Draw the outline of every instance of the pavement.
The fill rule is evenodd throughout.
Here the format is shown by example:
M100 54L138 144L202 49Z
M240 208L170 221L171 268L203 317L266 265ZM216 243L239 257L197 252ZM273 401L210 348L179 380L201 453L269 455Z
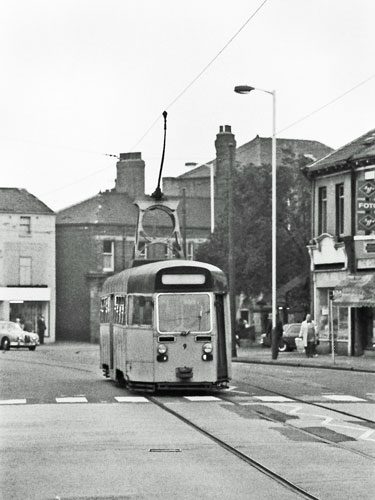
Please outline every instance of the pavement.
M284 365L286 366L320 368L340 370L346 370L375 373L375 353L361 356L341 356L335 355L334 360L331 354L319 354L318 357L311 358L307 358L305 354L297 351L285 352L279 353L277 360L272 360L271 349L262 347L255 343L242 346L236 348L236 355L233 359L233 362L241 362L259 364ZM37 348L39 352L43 352L48 360L56 362L68 359L74 365L78 364L82 366L99 366L99 345L81 342L57 342L53 344L45 344Z
M375 373L375 352L370 354L365 354L361 356L341 356L335 355L334 359L331 354L320 354L316 357L312 358L307 358L304 353L296 351L283 352L279 352L277 360L272 360L271 348L264 348L256 344L237 347L237 356L232 358L234 362L240 362L260 364L283 365L287 366L319 368L357 371Z

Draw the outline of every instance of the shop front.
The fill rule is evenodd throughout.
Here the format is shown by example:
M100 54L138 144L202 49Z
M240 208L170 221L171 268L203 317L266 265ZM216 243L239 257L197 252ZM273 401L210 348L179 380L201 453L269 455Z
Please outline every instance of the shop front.
M373 352L375 345L375 274L358 274L356 275L348 275L344 281L335 287L332 296L332 300L333 310L343 311L348 320L347 322L351 340L348 354L357 355L362 355L366 352Z
M47 329L45 332L45 342L55 342L55 332L52 326L54 323L54 318L52 318L51 297L51 289L48 287L0 287L0 319L14 321L19 318L22 324L29 323L34 331L37 332L37 319L40 314L44 316Z

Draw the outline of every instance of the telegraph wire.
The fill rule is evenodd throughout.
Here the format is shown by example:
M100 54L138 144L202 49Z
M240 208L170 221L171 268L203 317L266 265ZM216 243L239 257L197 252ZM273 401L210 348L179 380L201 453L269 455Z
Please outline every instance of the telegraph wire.
M195 83L208 69L241 32L247 25L257 14L261 10L268 0L264 0L228 41L222 48L204 67L198 74L198 75L191 80L184 88L164 109L169 110ZM133 147L132 150L136 148L148 134L153 128L159 120L161 116L158 116L152 123L146 131L138 141Z
M292 123L285 127L277 131L276 134L279 134L309 118L315 114L321 111L327 107L341 99L350 93L366 83L375 77L375 74L373 74L353 87L349 89L335 98L329 101L323 105Z

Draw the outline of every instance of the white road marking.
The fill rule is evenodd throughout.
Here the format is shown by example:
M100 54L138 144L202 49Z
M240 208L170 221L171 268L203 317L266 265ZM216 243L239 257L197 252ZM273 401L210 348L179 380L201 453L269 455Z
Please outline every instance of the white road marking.
M294 400L286 397L280 396L254 396L255 399L258 399L264 402L294 402Z
M145 398L146 397L136 396L121 396L113 398L118 402L121 403L147 403L150 401Z
M60 398L55 398L56 402L59 403L86 403L89 401L85 398L87 397L58 397Z
M224 390L226 391L224 392L231 392L241 394L248 394L246 395L250 394L246 391L234 390L238 388L235 386L230 386Z
M339 395L331 394L329 395L323 395L323 397L331 400L334 401L354 402L363 401L365 402L367 400L353 396L347 395Z
M359 439L373 441L375 441L374 439L370 439L370 435L371 437L375 432L374 430L370 429L369 429L360 436L359 435Z
M7 400L0 400L0 405L13 405L22 404L26 404L27 400L25 399L11 399Z
M190 400L188 401L193 401L197 402L204 401L208 402L209 401L222 401L221 399L213 396L184 396L184 398Z

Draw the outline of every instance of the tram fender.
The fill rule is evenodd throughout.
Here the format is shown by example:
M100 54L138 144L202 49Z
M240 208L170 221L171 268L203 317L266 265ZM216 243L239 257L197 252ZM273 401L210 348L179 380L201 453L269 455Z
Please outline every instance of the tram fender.
M192 367L188 367L184 366L186 367L177 367L176 370L176 377L180 379L191 379L193 376L193 369Z

